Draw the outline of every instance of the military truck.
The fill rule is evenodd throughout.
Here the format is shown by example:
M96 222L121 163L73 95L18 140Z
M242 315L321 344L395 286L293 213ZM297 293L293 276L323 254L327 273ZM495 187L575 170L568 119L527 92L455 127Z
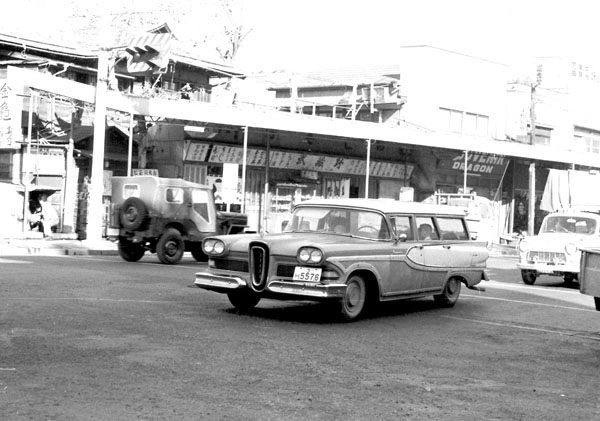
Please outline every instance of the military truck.
M147 251L157 254L159 260L164 264L175 264L180 261L185 251L189 251L197 261L206 261L208 257L202 252L201 243L205 237L220 234L235 234L244 232L247 225L247 214L218 211L215 206L213 191L209 186L193 183L182 179L166 178L146 176L112 177L112 197L110 227L118 230L118 245L119 255L128 262L138 262Z

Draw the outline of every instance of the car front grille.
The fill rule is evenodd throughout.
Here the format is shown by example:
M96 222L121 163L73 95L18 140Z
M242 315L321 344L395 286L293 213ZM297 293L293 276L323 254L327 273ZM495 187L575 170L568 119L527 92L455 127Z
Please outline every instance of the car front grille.
M248 272L248 261L234 260L218 259L214 259L214 268L217 269L233 271L242 272Z
M249 251L249 270L252 287L257 291L261 291L266 286L269 269L269 249L267 245L259 242L254 242L250 244Z
M282 277L293 278L296 265L280 264L277 268L277 275L278 277Z
M527 255L528 262L539 263L562 264L566 263L566 257L565 253L555 252L530 251Z

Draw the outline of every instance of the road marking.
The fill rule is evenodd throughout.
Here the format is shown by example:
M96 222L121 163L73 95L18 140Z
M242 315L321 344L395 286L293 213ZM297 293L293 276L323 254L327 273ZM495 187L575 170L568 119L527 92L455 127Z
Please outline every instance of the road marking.
M19 264L29 264L34 263L30 261L12 260L12 259L0 258L0 263Z
M589 336L586 332L582 332L544 328L520 325L512 323L506 322L496 322L473 319L453 316L441 316L441 317L463 321L467 321L475 323L495 326L504 327L508 327L517 329L526 330L570 336L575 336L596 341L600 341L600 336Z
M508 283L491 280L484 283L478 284L481 286L489 286L493 288L506 289L516 289L540 292L559 292L562 294L574 294L578 295L580 294L579 290L575 289L570 289L563 287L559 287L536 285L531 285Z
M480 295L465 294L461 297L466 298L478 298L488 300L492 300L508 302L520 304L526 304L538 306L557 308L564 309L589 312L595 313L597 311L594 309L590 309L574 307L551 304L539 303L531 301L527 301L510 299L494 297L491 297Z

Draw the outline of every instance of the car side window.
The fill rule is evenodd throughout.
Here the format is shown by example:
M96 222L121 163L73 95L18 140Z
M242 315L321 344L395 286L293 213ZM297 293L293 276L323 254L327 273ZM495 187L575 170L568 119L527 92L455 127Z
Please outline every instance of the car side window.
M169 203L183 203L183 189L179 188L166 188L165 191L166 197L166 201Z
M468 235L462 218L454 217L438 217L437 220L440 230L442 240L469 240Z
M210 219L208 210L209 198L209 194L207 190L193 189L191 192L192 203L193 208L201 217L207 221L211 220Z
M440 238L436 228L436 226L432 217L424 217L416 217L417 233L417 240L422 241L437 240Z
M396 215L390 218L394 232L394 236L406 235L406 241L412 241L415 239L412 226L412 217L404 215Z

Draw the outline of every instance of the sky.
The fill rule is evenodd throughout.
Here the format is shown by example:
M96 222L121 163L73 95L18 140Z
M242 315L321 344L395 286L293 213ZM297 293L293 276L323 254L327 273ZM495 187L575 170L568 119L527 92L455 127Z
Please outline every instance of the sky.
M363 61L376 62L387 62L397 46L425 44L508 64L536 56L569 56L595 65L598 61L600 50L600 32L598 22L599 2L591 0L558 1L554 0L380 0L358 1L324 0L283 1L271 0L248 0L253 5L247 10L249 20L256 23L240 52L239 64L250 65L257 63L297 68L319 64L352 63Z
M424 44L491 60L510 65L533 57L546 56L566 56L593 66L600 65L600 32L597 21L600 4L597 0L364 0L237 0L241 6L237 20L250 31L239 50L235 65L252 70L267 70L282 69L295 70L366 63L391 64L397 47ZM0 0L4 3L2 28L34 30L43 37L48 32L64 30L70 26L64 17L70 14L100 13L121 14L131 13L134 19L148 22L149 30L157 22L167 22L181 39L206 39L206 31L218 31L220 23L213 18L215 7L219 8L219 0L68 0L22 0L18 2ZM214 47L207 45L214 54Z

